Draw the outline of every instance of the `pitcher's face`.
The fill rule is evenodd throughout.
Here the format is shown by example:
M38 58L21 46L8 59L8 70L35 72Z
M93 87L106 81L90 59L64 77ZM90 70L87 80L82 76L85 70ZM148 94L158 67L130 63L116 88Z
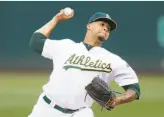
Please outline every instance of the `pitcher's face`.
M94 38L97 38L101 40L99 41L103 41L108 39L110 34L110 27L108 23L103 21L97 21L93 22L87 25L87 29L90 30L90 31Z

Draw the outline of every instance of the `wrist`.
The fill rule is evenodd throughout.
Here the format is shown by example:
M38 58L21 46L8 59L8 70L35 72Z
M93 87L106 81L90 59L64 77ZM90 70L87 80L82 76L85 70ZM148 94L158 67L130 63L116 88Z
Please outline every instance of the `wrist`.
M60 22L56 17L55 15L52 19L53 24L55 24L55 25L59 23Z
M121 103L121 97L116 97L115 101L116 105L122 104Z

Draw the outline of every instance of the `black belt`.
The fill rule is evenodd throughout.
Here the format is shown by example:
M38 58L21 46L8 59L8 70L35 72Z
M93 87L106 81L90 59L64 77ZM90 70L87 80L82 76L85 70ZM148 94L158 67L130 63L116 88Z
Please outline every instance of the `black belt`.
M63 108L57 105L55 105L54 108L64 113L70 113L70 114L75 112L79 110L79 109L74 110ZM51 102L51 100L45 95L43 98L46 103L50 104Z

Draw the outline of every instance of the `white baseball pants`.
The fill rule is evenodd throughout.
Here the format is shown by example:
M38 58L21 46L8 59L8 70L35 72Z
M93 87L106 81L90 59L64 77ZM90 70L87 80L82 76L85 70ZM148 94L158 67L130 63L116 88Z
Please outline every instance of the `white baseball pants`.
M36 104L33 109L31 114L27 117L94 117L94 116L93 112L91 108L84 108L79 110L75 112L70 114L66 113L64 113L54 108L50 105L46 103L43 99L44 94L41 94Z

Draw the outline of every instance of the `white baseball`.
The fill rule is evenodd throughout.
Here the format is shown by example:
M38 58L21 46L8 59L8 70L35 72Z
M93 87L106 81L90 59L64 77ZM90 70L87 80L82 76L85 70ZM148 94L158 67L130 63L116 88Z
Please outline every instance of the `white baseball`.
M72 13L73 11L74 10L68 7L67 6L64 10L64 14L67 16L70 16Z

